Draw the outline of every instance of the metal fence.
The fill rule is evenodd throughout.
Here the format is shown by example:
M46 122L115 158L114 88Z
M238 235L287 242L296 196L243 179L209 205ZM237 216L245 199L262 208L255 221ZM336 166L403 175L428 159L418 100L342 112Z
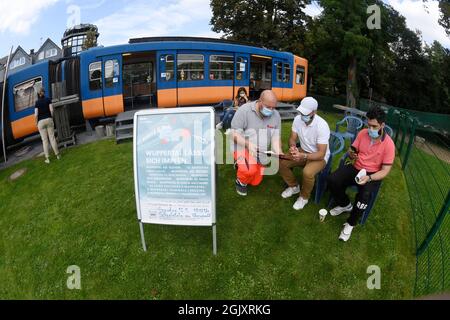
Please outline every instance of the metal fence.
M382 103L361 99L360 98L358 108L366 112L371 106L378 105L388 111L387 118L387 124L394 129L394 140L404 173L410 198L414 228L416 248L416 275L414 293L416 297L437 293L450 292L450 219L449 215L450 207L450 115L421 112L398 108ZM320 110L332 112L338 111L332 106L337 104L346 105L344 98L313 95L319 102Z
M450 200L450 139L446 132L423 124L418 118L413 116L407 111L391 108L388 112L388 123L394 130L394 139L402 164L411 202L416 242L416 278L414 291L416 296L421 296L430 294L450 291L450 279L449 275L450 265L450 220L449 216Z

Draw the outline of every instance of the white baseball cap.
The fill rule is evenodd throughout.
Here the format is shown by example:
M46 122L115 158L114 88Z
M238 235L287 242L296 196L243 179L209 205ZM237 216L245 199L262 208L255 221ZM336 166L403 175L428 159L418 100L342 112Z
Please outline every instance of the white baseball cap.
M301 102L300 106L297 109L298 111L304 115L308 115L317 110L318 108L318 104L317 100L312 97L305 97Z

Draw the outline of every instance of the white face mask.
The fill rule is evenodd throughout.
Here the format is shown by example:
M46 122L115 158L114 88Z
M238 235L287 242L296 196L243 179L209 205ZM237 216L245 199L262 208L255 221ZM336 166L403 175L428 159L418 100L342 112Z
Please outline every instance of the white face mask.
M240 97L245 97L245 93L240 93Z

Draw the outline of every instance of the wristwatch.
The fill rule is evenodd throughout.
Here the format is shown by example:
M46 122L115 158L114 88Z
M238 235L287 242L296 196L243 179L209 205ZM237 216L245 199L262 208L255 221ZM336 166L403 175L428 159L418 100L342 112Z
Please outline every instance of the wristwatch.
M371 175L367 176L369 177L369 182L373 182L372 181Z

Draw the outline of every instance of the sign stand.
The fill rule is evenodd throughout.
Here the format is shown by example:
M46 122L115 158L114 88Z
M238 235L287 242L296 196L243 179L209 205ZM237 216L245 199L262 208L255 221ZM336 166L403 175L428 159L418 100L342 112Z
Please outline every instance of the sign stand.
M140 220L139 223L140 230L141 238L141 239L144 252L145 251L147 251L147 249L145 239L143 224Z
M213 224L212 228L213 236L213 255L217 255L217 231L216 224Z
M216 183L217 171L215 157L215 113L212 107L187 107L181 108L142 110L134 114L133 152L135 189L137 214L143 250L147 251L144 230L144 223L168 225L195 226L208 226L212 228L213 255L217 255L216 197Z
M217 256L217 230L216 225L215 223L212 227L213 239L213 255ZM140 220L139 223L141 238L143 249L146 253L147 249L147 248L145 240L145 236L143 226L143 224Z

